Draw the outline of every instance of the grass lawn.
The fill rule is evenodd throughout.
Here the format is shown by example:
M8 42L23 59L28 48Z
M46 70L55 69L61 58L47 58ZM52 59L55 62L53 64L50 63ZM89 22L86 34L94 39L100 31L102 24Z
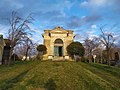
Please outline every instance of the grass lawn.
M38 61L27 61L25 62L18 62L15 64L8 67L9 66L0 66L0 90L120 90L120 68L110 66L99 64L90 63L74 62L54 62L46 61L42 62Z

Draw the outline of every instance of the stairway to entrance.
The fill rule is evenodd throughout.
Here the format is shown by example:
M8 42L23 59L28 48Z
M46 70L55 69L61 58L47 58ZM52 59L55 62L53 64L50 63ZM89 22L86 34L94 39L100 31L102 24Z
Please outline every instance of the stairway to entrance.
M65 61L64 57L62 56L54 56L53 60L51 61Z

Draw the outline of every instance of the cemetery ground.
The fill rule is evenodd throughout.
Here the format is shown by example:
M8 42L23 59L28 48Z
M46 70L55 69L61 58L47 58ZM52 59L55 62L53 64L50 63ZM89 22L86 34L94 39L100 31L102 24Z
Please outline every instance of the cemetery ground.
M93 63L74 62L62 62L40 61L18 61L20 62L16 62L16 63L9 66L3 66L5 65L0 66L0 90L120 90L120 68L114 66L110 66L101 64Z

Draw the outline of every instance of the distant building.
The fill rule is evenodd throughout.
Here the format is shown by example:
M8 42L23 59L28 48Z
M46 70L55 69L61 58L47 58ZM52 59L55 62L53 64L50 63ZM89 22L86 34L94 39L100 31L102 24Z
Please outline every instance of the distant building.
M8 39L4 39L5 43L4 50L3 51L2 64L8 64L8 62L10 54L10 48L11 50L10 44L10 40Z
M61 27L57 26L59 27L55 27L54 29L50 30L44 30L43 39L44 37L44 44L47 48L47 54L45 54L43 58L45 59L49 59L56 60L54 59L58 60L61 59L61 60L65 59L69 59L69 57L67 53L67 50L66 49L68 45L72 42L73 42L75 34L74 35L72 30L66 30Z
M3 51L5 44L3 37L3 35L0 35L0 64L1 66L2 62Z

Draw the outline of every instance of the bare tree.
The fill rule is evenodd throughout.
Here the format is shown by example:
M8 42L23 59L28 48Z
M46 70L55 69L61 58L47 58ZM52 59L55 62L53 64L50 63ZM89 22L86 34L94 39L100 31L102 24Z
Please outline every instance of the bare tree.
M24 39L23 37L23 42L24 40L23 44L25 48L24 52L25 50L25 60L27 60L28 54L30 49L32 48L33 44L32 40L30 38L26 37Z
M84 43L86 51L86 55L90 60L91 55L92 57L93 52L98 46L99 45L98 38L94 37L95 38L91 39L88 38L84 40Z
M26 38L23 38L23 42L22 45L23 43L24 52L25 60L27 60L28 55L30 57L31 56L32 57L36 55L37 53L36 54L37 50L36 51L37 44L31 40L32 39L28 37L24 37Z
M15 55L16 53L22 60L25 55L25 59L23 60L26 60L26 57L29 56L31 58L35 57L37 54L37 49L36 51L37 44L31 40L30 42L28 39L24 39L24 41L20 44L15 47L14 51ZM29 37L29 39L30 39L30 38Z
M25 46L22 44L20 44L16 46L15 45L13 53L18 55L18 56L21 60L22 58L25 54Z
M84 40L84 44L87 52L87 54L92 54L93 50L99 45L98 38L94 37L95 38L91 39L88 38Z
M30 33L31 29L29 25L30 24L31 24L34 19L31 17L31 14L29 15L24 19L18 16L16 12L13 11L12 14L11 18L9 20L10 25L10 29L8 31L8 40L9 38L11 42L11 46L9 59L8 64L10 64L10 60L15 46L21 43L22 42L21 38L24 38L22 37L29 35L27 34L32 34Z
M113 33L109 32L107 32L103 31L105 30L105 26L107 25L102 26L104 27L100 27L101 32L100 39L101 42L105 47L107 54L107 62L110 66L110 50L114 44L115 40L114 36L113 38ZM109 29L111 30L117 26L115 25L114 25Z

